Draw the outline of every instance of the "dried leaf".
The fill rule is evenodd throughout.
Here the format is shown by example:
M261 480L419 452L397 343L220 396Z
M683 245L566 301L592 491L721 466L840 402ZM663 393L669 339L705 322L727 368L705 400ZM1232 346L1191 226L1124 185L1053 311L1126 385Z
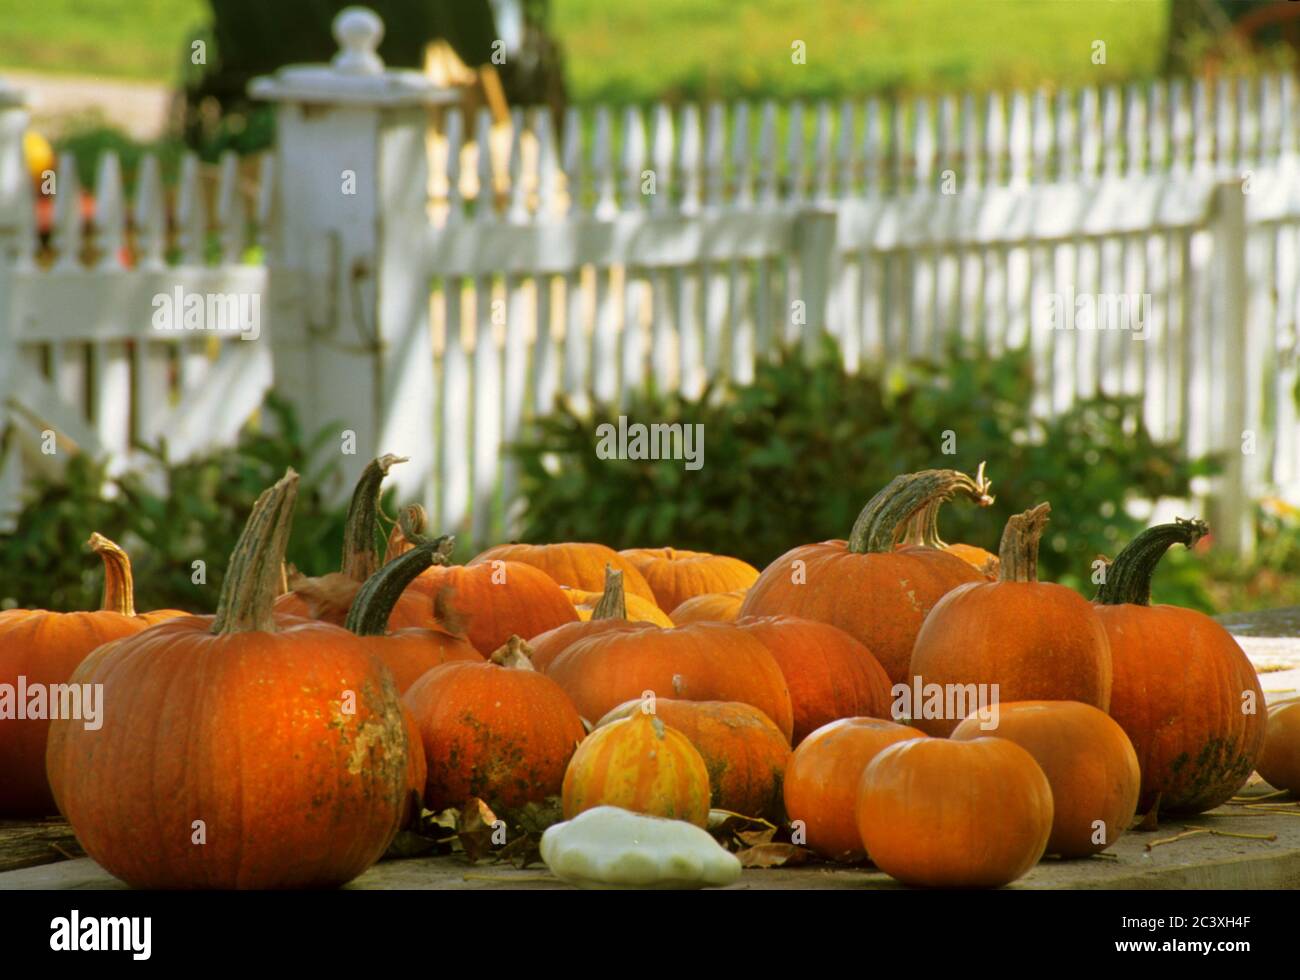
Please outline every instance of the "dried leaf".
M796 845L784 843L765 843L739 851L735 854L745 868L767 868L797 866L808 862L813 856L812 852Z
M736 831L735 836L748 847L753 847L770 843L776 835L777 828L772 827L749 831Z
M469 860L475 862L485 857L491 856L498 844L493 840L494 834L505 827L485 802L477 798L470 798L465 804L460 814L457 832L459 842Z

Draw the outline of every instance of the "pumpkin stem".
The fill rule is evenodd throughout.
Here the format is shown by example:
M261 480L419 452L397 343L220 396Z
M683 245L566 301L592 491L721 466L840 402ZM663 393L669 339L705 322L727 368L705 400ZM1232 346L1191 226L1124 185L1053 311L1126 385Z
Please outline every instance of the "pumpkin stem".
M427 517L422 506L418 504L413 504L401 509L397 522L392 529L388 540L384 559L386 563L413 548L413 538L423 533L427 523Z
M601 597L593 608L591 620L609 619L627 619L625 591L622 572L607 564L605 574L605 586Z
M1178 519L1173 523L1156 525L1141 532L1126 546L1106 568L1105 576L1094 601L1106 605L1129 604L1149 606L1152 579L1158 564L1170 546L1179 543L1191 549L1210 530L1202 519Z
M387 454L369 462L357 483L347 513L341 567L342 573L356 582L364 582L374 574L379 564L376 542L381 485L392 465L408 461L406 457Z
M489 659L491 663L511 669L516 669L536 671L531 659L532 650L526 641L516 635L512 635L507 642L492 654Z
M943 549L947 547L940 537L937 528L937 520L939 504L931 502L925 505L907 520L901 542L904 546Z
M290 467L283 478L260 495L232 553L211 630L215 635L248 631L276 632L273 606L291 527L299 480L297 473Z
M848 547L853 553L885 553L893 551L895 544L906 531L909 520L929 504L938 505L960 492L980 506L990 506L995 499L989 494L990 482L985 478L982 463L976 479L955 470L926 470L898 476L870 500L859 515L850 533Z
M129 557L122 547L97 532L93 532L86 545L99 556L103 562L105 575L100 610L114 612L129 617L135 615L132 572Z
M388 621L394 607L409 584L425 570L435 564L446 565L455 539L450 536L444 536L436 540L424 541L386 564L368 579L357 594L348 613L345 625L348 630L360 636L381 636L387 633Z
M1050 503L1044 502L1026 511L1009 518L1002 537L999 550L1000 572L1000 582L1036 582L1040 540L1049 519Z

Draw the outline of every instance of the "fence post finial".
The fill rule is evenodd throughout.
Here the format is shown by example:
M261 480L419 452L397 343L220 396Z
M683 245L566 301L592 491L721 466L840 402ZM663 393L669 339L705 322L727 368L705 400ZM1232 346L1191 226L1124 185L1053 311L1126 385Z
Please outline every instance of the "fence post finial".
M377 52L377 48L384 35L384 25L381 18L370 8L359 6L351 6L341 10L332 23L332 33L340 49L332 59L332 65L339 73L348 74L376 75L384 72L384 62Z

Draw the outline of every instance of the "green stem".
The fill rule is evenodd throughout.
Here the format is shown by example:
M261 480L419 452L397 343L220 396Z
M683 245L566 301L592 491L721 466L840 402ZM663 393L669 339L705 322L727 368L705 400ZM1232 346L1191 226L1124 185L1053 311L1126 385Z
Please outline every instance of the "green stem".
M260 495L232 553L211 631L214 635L248 631L276 632L273 606L291 527L298 486L298 474L290 467L282 479Z
M408 458L387 454L372 461L366 467L356 485L349 507L346 520L341 568L342 573L357 582L364 582L378 569L379 561L376 539L382 482L393 465L407 461Z
M1203 520L1178 518L1175 522L1153 526L1140 533L1123 549L1106 569L1105 579L1094 601L1106 605L1130 604L1149 605L1152 579L1157 566L1168 549L1178 543L1190 548L1209 532L1208 526Z
M941 549L947 547L940 538L937 529L937 519L940 503L932 502L925 505L908 519L901 543L908 546Z
M1009 518L1002 537L999 550L1000 572L1000 582L1036 582L1040 540L1049 519L1050 503L1044 502L1031 509Z
M105 575L100 609L130 617L135 615L133 588L133 577L129 558L123 548L97 532L93 532L87 543L88 547L100 557L104 566Z
M449 535L433 541L424 541L386 564L367 580L355 597L345 623L347 629L360 636L382 636L388 632L388 621L394 607L409 584L433 564L446 565L454 539Z
M605 584L603 594L592 610L591 620L611 619L627 619L625 590L622 571L615 569L607 563L605 574Z
M958 493L965 494L982 507L992 504L994 498L989 494L990 484L984 476L982 463L976 480L956 470L928 470L898 476L868 502L856 520L849 537L848 550L854 553L887 553L893 551L910 518L930 503L942 503Z

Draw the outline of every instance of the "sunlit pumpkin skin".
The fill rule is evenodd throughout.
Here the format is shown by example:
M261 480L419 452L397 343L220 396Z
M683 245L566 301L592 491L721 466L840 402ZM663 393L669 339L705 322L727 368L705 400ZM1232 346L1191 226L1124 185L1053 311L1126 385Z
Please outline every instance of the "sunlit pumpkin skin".
M63 613L40 610L10 610L0 615L0 685L9 685L17 699L20 676L27 692L40 692L42 714L49 715L48 693L54 685L66 684L81 661L103 643L140 632L153 624L187 614L174 609L135 614L130 561L121 548L98 533L92 535L88 545L104 562L105 580L100 611ZM29 693L24 711L29 717L0 717L0 816L42 816L55 814L56 808L46 775L45 758L50 718L29 716L38 710ZM18 714L17 702L5 714Z
M709 776L704 758L685 735L666 725L659 717L638 711L628 718L614 721L591 732L577 749L564 775L561 798L564 818L569 819L584 811L602 805L616 806L639 813L687 821L701 827L707 826L710 798Z
M365 582L379 568L379 556L376 541L380 495L382 482L391 467L407 459L389 454L378 458L367 465L354 489L346 520L343 551L340 571L316 577L293 574L288 579L289 591L277 597L275 611L284 615L314 619L344 627L352 605ZM435 625L432 608L427 599L416 594L396 600L392 606L388 628L394 630Z
M619 553L635 566L645 578L660 609L669 614L687 600L699 595L748 589L758 577L759 571L746 562L733 557L668 547L627 549Z
M685 625L697 622L732 622L739 617L740 610L747 590L735 590L730 592L702 594L688 599L674 609L669 616L675 625Z
M969 741L929 738L898 743L879 751L862 774L856 810L861 839L871 860L883 871L907 885L950 888L993 888L1007 884L1027 874L1044 854L1053 824L1053 797L1046 775L1027 751L1007 739L981 738Z
M863 860L866 856L857 823L856 810L859 785L862 773L877 753L894 743L927 736L918 729L877 718L858 717L841 719L823 726L804 739L795 749L787 764L784 783L784 802L789 821L802 821L807 846L828 860L851 863Z
M836 719L854 717L889 717L892 698L890 681L883 668L867 648L843 631L831 625L788 616L737 619L735 626L760 640L776 660L785 678L792 702L793 726L792 744L796 746L813 731Z
M333 887L354 878L381 856L398 828L406 803L408 756L401 706L390 673L347 630L329 624L275 617L271 608L297 487L293 471L260 498L232 556L216 615L169 620L94 654L73 674L73 683L103 684L104 727L88 731L78 722L58 721L51 727L47 765L56 800L88 854L108 871L134 887L164 889ZM206 842L199 846L192 838L202 829Z
M411 595L404 591L412 580L436 562L445 562L452 542L446 537L435 540L422 540L418 546L389 562L366 581L352 605L345 625L365 646L388 666L394 677L399 694L404 694L417 679L430 669L454 661L485 662L464 634L460 621L448 606L450 596L445 591L432 601L437 625L430 627L414 627L388 632L387 625L392 619L392 605Z
M402 701L414 716L421 732L428 771L424 803L431 811L457 806L476 796L494 807L514 808L558 794L568 762L586 730L572 704L556 683L532 668L522 643L515 637L486 663L454 662L427 671L405 694Z
M784 773L791 751L790 745L776 725L757 708L740 702L684 701L662 698L624 702L596 722L597 730L612 722L650 709L669 727L682 733L699 752L705 763L711 789L711 808L779 821L783 812L782 788Z
M479 554L467 564L474 565L499 561L510 561L532 565L549 575L557 584L581 591L598 594L603 592L606 566L623 572L625 592L629 599L635 596L652 603L656 600L650 586L635 565L618 552L603 544L578 542L547 544L505 544L492 547Z
M1052 830L1046 851L1067 858L1083 857L1106 850L1131 826L1136 811L1141 776L1135 752L1127 736L1115 721L1097 708L1072 701L1028 701L999 704L996 726L985 731L978 716L972 715L955 728L951 739L965 741L991 736L1010 740L1030 752L1045 774L1052 789L1054 812Z
M1265 743L1256 766L1258 772L1273 788L1289 790L1295 794L1300 794L1300 698L1273 705L1268 711Z
M1202 521L1180 521L1147 529L1135 538L1109 566L1095 609L1110 641L1114 675L1109 712L1131 739L1143 775L1138 810L1145 813L1158 803L1159 813L1184 814L1203 812L1225 803L1248 779L1265 745L1265 703L1257 673L1234 638L1221 625L1202 613L1169 605L1150 605L1150 579L1161 556L1175 542L1190 547L1209 530Z
M759 640L729 624L702 623L668 630L612 631L589 637L570 646L550 663L547 673L566 691L584 719L597 720L617 705L650 692L658 697L707 701L740 701L757 707L771 718L788 740L793 728L793 712L785 679L773 656Z
M938 689L980 690L1002 702L1032 700L1075 700L1106 710L1110 704L1112 680L1111 653L1105 630L1090 603L1069 587L1036 581L1037 546L1051 508L1045 504L1009 519L1000 556L1000 580L964 585L948 593L930 611L917 637L911 663L911 690ZM914 706L912 723L933 736L948 736L963 719L969 708L953 718L946 703L942 712L920 711Z
M910 516L931 501L963 492L982 505L992 502L987 484L978 484L968 476L951 470L930 470L898 477L867 504L855 523L850 538L796 547L770 564L750 588L741 607L741 616L789 615L829 623L845 631L871 650L894 684L906 681L913 644L927 613L940 598L958 585L986 580L974 567L942 550L924 547L894 548L897 539Z
M629 621L650 623L663 628L671 628L675 622L651 600L629 594L625 596L626 608L626 617ZM582 621L589 621L604 592L591 592L565 588L565 594L573 604L577 614Z

